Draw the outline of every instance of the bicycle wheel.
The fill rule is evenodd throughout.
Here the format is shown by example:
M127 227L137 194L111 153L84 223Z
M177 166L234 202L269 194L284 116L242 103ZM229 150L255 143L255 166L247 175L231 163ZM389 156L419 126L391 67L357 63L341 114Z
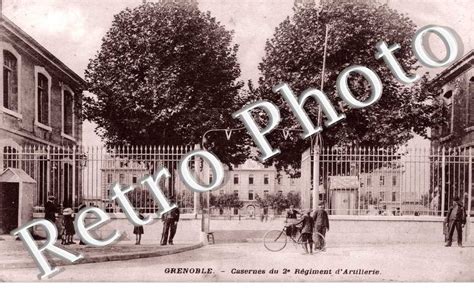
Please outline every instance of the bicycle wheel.
M317 251L325 251L326 246L326 242L324 236L321 234L317 232L314 232L313 234L314 250Z
M266 233L264 237L264 245L266 249L273 252L277 252L281 250L286 246L287 242L287 237L284 231L282 230L271 230Z

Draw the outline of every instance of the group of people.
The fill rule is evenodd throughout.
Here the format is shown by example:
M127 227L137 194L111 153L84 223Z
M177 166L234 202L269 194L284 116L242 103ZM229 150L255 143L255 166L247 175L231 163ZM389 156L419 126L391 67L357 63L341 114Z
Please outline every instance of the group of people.
M174 245L173 240L175 236L177 229L178 224L180 217L180 213L179 208L175 208L170 211L162 215L163 228L162 233L160 244L163 245ZM133 232L136 237L136 245L140 245L142 236L144 232L143 226L134 226ZM138 217L143 220L144 218L143 214L138 213Z
M71 207L64 208L59 218L60 208L56 205L54 196L49 196L44 207L45 214L44 218L49 221L55 224L58 229L59 227L59 233L61 237L61 245L68 245L75 244L73 238L76 233L74 225L75 214ZM177 229L180 216L179 208L175 208L169 212L162 215L163 228L160 245L173 245L173 240L176 234ZM140 245L144 230L143 226L134 226L133 233L136 237L135 245ZM138 213L138 217L143 220L144 218L143 214ZM87 206L84 204L79 207L79 210ZM79 241L81 245L85 244L81 241Z
M311 216L311 210L300 212L291 205L287 212L286 221L291 223L286 230L287 235L294 236L301 226L301 237L306 254L313 254L313 234L315 231L325 237L327 231L329 231L329 220L324 203L320 203L318 208ZM56 218L59 210L54 201L55 197L49 196L45 205L45 219L55 224L60 229L61 240L61 244L66 245L75 244L73 238L75 234L74 219L74 212L72 208L68 207L62 211L62 217ZM458 246L462 247L462 231L466 223L466 212L462 200L458 197L454 197L454 203L448 211L445 219L444 230L446 247L451 247L455 230L457 233L457 240ZM162 215L163 227L160 245L173 245L173 240L175 236L180 216L180 212L177 207L169 212ZM133 232L136 236L136 245L140 245L142 236L144 232L143 226L135 226ZM144 216L138 213L140 219L144 219ZM322 245L318 240L316 246ZM297 219L300 214L302 219ZM80 244L83 244L81 240Z
M293 205L290 206L287 212L286 221L291 224L287 226L286 233L293 236L296 234L296 230L301 230L301 239L306 254L313 254L313 233L315 232L319 233L316 238L320 239L320 235L324 238L329 229L329 219L328 214L325 209L325 205L322 201L319 205L317 210L311 216L311 210L306 210L301 213L295 209ZM324 251L324 243L320 240L316 240L316 246L320 250ZM298 220L298 215L302 215L302 218ZM300 225L302 229L298 229Z
M57 218L57 214L60 212L55 202L54 196L49 196L46 202L44 207L45 215L45 219L55 224L60 229L61 243L63 245L68 245L75 244L73 238L75 234L74 219L74 213L72 208L68 207L64 208L62 212L62 217Z

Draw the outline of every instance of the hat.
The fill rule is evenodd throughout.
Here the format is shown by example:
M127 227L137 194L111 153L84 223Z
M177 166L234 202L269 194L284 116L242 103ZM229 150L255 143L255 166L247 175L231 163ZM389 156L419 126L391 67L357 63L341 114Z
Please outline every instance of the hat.
M73 214L73 210L71 208L67 208L63 210L63 215L71 215Z

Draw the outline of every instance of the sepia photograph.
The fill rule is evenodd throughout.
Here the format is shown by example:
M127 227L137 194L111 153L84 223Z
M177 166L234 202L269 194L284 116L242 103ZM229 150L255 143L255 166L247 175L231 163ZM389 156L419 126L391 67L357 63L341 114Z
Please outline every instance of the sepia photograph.
M0 0L0 158L0 282L319 282L474 282L474 101L473 2L467 0L9 0Z

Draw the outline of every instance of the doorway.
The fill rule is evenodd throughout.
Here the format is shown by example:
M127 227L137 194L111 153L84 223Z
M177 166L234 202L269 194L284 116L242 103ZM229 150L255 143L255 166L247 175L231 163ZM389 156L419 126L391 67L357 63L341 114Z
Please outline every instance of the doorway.
M0 234L9 234L10 232L18 227L19 198L19 183L10 183L2 182L0 185Z

